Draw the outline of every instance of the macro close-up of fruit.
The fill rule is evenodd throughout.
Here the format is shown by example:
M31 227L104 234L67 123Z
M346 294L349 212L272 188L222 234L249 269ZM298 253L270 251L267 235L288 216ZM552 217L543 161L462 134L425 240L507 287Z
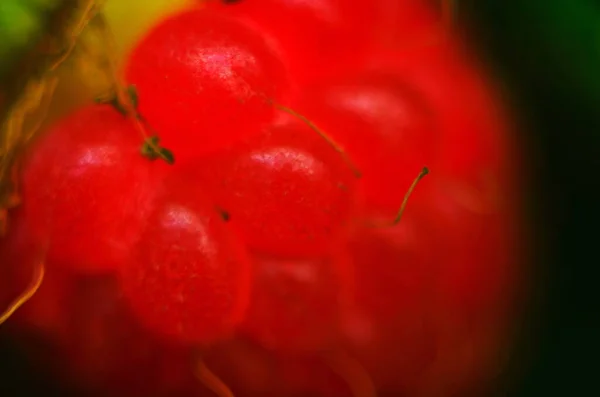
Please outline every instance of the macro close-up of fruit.
M20 15L25 42L0 43L0 56L11 53L26 60L2 63L1 74L10 78L0 89L0 227L0 330L35 368L73 396L174 397L200 396L481 397L493 391L512 351L527 277L528 225L523 212L523 157L514 117L495 78L457 25L451 0L291 0L9 1L0 5L0 32L13 24L7 18ZM35 9L45 16L29 20ZM27 29L36 22L48 28Z

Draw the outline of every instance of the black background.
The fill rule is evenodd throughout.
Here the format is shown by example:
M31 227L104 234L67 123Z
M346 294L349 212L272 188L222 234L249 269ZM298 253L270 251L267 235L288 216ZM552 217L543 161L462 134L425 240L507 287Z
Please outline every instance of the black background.
M460 17L479 47L480 52L504 84L513 104L525 121L521 132L526 152L529 194L526 203L534 229L534 283L527 311L527 327L521 336L510 366L498 389L497 396L559 396L600 395L600 386L596 379L600 374L600 304L598 282L600 278L599 234L600 216L600 103L564 82L544 47L538 46L535 28L530 15L520 12L510 5L520 3L500 0L463 0L461 4ZM0 397L22 396L27 395L49 397L62 394L51 387L50 381L33 372L5 340L0 339Z
M543 6L543 2L526 0L520 9L517 2L491 0L466 0L461 3L461 15L472 36L476 37L480 51L505 83L513 98L513 103L527 121L521 132L527 145L529 183L531 193L528 204L535 231L535 270L529 331L521 341L513 363L516 371L499 395L514 396L559 396L600 395L599 371L600 343L600 304L598 282L600 278L599 234L600 212L600 105L597 94L586 96L586 87L577 87L565 72L565 67L554 62L553 46L539 32L534 7L527 8L524 4ZM596 2L596 10L600 16L600 5ZM596 55L600 49L590 48ZM572 47L581 44L573 42Z

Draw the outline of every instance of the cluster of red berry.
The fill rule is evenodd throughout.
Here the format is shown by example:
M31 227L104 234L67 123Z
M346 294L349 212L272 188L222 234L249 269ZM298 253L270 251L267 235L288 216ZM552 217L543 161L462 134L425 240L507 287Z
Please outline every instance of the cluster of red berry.
M210 392L194 382L193 373L221 396L230 393L206 368L212 368L239 396L336 395L372 396L375 390L393 395L448 396L478 386L492 371L502 344L514 279L514 183L506 124L487 82L433 8L416 0L345 1L242 0L235 2L212 2L175 14L154 27L130 54L125 76L136 89L137 117L124 116L121 107L107 104L86 106L58 122L35 143L23 161L23 205L12 216L11 233L0 249L7 285L0 290L3 303L27 286L32 271L45 262L46 277L36 295L15 316L14 325L21 332L32 329L49 341L51 366L84 387L114 395L143 396L203 395ZM434 171L417 188L400 223L393 221L407 191L425 164ZM144 139L138 125L158 136Z

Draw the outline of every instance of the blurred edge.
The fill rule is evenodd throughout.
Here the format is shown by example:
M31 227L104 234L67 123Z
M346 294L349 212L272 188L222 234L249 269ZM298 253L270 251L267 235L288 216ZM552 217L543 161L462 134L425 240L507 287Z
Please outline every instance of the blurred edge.
M596 289L600 273L596 233L600 217L600 179L596 172L600 167L600 2L591 0L531 0L520 2L507 2L500 0L459 0L462 21L478 48L509 93L509 99L522 121L519 132L522 136L531 186L526 204L534 229L534 262L532 288L525 310L527 316L504 386L498 395L511 396L600 395L600 385L595 381L600 333L600 303Z

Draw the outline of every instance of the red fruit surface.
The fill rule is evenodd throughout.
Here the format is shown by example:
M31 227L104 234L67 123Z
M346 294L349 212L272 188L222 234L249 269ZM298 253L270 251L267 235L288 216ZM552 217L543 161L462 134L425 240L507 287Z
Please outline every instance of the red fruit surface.
M274 118L275 110L270 101L282 102L286 96L288 89L287 73L277 54L259 34L231 18L201 9L193 9L171 16L152 29L141 41L131 53L126 72L127 78L138 90L140 111L162 138L162 144L174 152L177 161L184 162L201 154L224 148L242 138L260 132L260 126Z
M203 344L203 362L239 396L370 396L368 377L374 381L378 395L422 397L443 396L486 396L501 368L508 346L519 273L516 153L511 144L510 129L491 82L457 39L448 36L439 16L422 0L381 0L370 2L327 0L243 0L237 4L187 12L167 20L142 41L129 66L130 78L138 78L141 110L186 167L175 167L169 181L148 187L153 193L133 256L122 269L118 285L90 279L64 283L59 262L49 262L48 284L13 319L15 334L33 328L56 345L53 367L74 377L71 382L110 396L207 395L211 392L191 380L187 349ZM342 145L364 175L357 183L349 166L331 146L307 126L287 114L273 123L274 108L254 99L262 95L297 109ZM418 184L399 225L366 229L360 200L365 199L369 218L390 220L408 187L425 164L432 172ZM23 232L12 234L0 256L31 263L27 250L45 240ZM225 85L248 71L251 100L238 102L239 85ZM303 92L286 103L287 67ZM348 259L322 259L341 243L347 248ZM8 290L0 289L0 300L22 291L14 282ZM250 58L258 60L239 69L223 67ZM217 206L232 215L228 226L218 217ZM0 266L11 278L26 267ZM372 6L383 12L372 18ZM254 264L244 248L256 254ZM29 271L19 281L25 285Z
M140 154L143 139L132 123L110 106L98 105L81 109L56 124L38 141L33 144L24 164L22 177L25 220L30 231L49 243L47 258L49 262L56 263L85 272L104 272L114 270L126 260L131 246L135 241L146 213L147 202L152 195L156 181L160 179L163 164L151 162Z
M193 164L200 182L213 197L216 203L230 213L246 244L256 252L274 255L292 255L300 257L309 257L326 253L335 241L344 237L355 203L355 178L350 167L333 147L300 120L293 120L288 123L270 127L261 134L223 152Z
M176 174L166 179L152 205L147 224L129 262L121 270L121 286L135 314L148 329L178 342L189 343L209 343L226 336L241 322L247 308L250 291L250 263L246 252L212 203L206 199L203 186L185 174Z
M448 32L454 28L453 23L454 12L453 7L454 0L375 0L381 4L381 12L376 31L373 50L376 52L384 50L395 49L400 51L409 58L414 50L418 51L424 48L436 46L448 39Z
M508 123L509 118L505 111L501 109L497 94L493 93L494 83L480 72L481 64L467 53L462 45L454 41L443 41L435 46L423 47L410 52L410 56L401 51L393 51L381 52L371 58L364 66L370 70L390 71L410 82L415 91L420 94L435 112L439 128L438 144L441 149L437 162L430 165L436 172L475 191L472 195L480 195L479 191L491 187L483 185L501 185L510 181L504 179L510 174L514 178L517 158L507 159L502 156L510 156L514 149L505 133L510 127Z
M443 391L449 395L458 395L486 384L494 373L506 346L506 327L516 292L514 284L516 277L513 261L517 254L514 241L507 239L511 232L506 217L508 207L497 208L494 212L481 213L464 206L444 190L441 176L432 174L415 192L408 210L398 226L386 229L362 230L350 243L357 281L356 296L345 320L347 347L367 369L380 389L412 395L427 395Z
M437 129L435 110L414 90L409 81L392 73L374 73L362 72L318 83L305 89L298 105L298 110L321 128L343 148L361 171L361 194L366 200L367 210L375 209L392 219L409 187L423 167L431 164L440 150L437 144L439 137Z
M355 296L346 313L344 332L348 341L347 348L362 364L379 387L385 387L388 382L393 381L396 391L405 393L409 385L418 380L425 368L432 363L435 356L435 347L433 343L433 329L429 328L429 316L433 315L429 296L432 292L436 271L433 253L436 249L436 242L431 240L427 226L421 224L421 219L415 217L411 206L400 223L393 228L378 228L361 230L349 243L357 281Z
M222 12L234 16L260 32L278 47L289 67L292 75L301 83L309 81L320 76L331 75L336 69L357 57L362 57L374 39L375 29L383 11L384 2L376 1L318 0L247 0L224 5L220 0L207 3L209 9L217 9Z
M518 241L524 235L517 228L515 221L517 207L510 191L505 194L492 193L492 197L507 199L486 208L472 206L457 199L452 191L453 185L446 180L431 176L431 191L417 206L424 205L426 222L436 227L431 237L437 241L435 259L438 266L436 281L432 288L431 298L436 311L431 327L436 330L435 342L437 346L436 360L426 373L422 387L426 392L438 393L442 390L454 389L479 395L493 382L493 378L502 366L507 353L510 349L511 324L519 291L520 263L518 249L522 243ZM490 192L481 192L479 196L485 204Z
M338 335L342 310L351 298L353 281L348 258L344 252L336 253L321 259L313 258L304 260L257 257L254 262L254 287L247 316L241 328L243 333L249 336L264 348L280 353L289 353L312 354L332 344Z

